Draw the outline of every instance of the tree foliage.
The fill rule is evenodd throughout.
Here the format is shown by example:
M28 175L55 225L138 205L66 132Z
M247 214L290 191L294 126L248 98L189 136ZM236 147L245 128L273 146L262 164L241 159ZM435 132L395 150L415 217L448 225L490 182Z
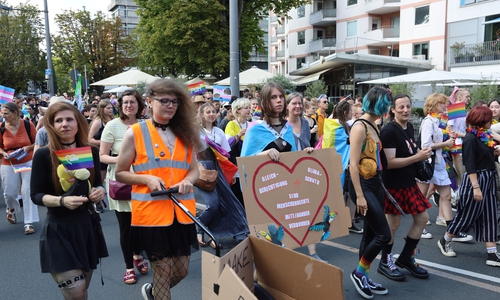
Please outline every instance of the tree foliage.
M29 80L40 81L44 80L44 70L46 66L45 56L39 46L44 37L44 27L37 7L26 4L19 4L14 11L0 10L0 84L6 86L13 88L18 92L27 92ZM5 3L0 4L5 5Z
M98 12L92 17L89 11L75 10L77 11L70 10L56 15L55 20L60 30L57 34L53 36L53 51L55 55L59 60L60 68L68 72L64 74L59 74L59 77L68 76L74 65L83 74L84 65L87 67L87 75L90 83L98 81L121 72L131 63L129 58L132 41L130 37L126 36L124 31L121 27L121 22L119 18L113 19L109 19L102 12Z
M141 7L139 11L140 21L137 29L138 41L135 51L138 66L154 74L162 76L170 74L176 77L182 74L191 77L208 74L219 78L228 77L229 70L229 0L136 0L137 5ZM239 30L239 47L241 55L241 70L246 69L248 60L252 51L265 51L262 39L265 32L260 29L259 21L266 17L269 11L273 10L278 14L286 14L290 9L311 2L306 0L284 0L280 1L264 0L238 0Z
M491 100L499 98L500 94L498 83L490 79L484 79L481 84L473 87L469 90L471 98L469 105L471 108L479 99L486 101L488 104Z
M257 86L260 91L264 85L269 82L275 82L283 87L287 94L291 93L291 92L295 91L296 86L295 85L291 79L281 74L277 74L265 80L260 84L258 85Z
M402 94L408 95L413 100L413 96L416 91L416 88L415 88L413 83L391 83L390 86L391 92L392 90L392 95L394 96Z
M306 86L306 90L304 92L304 96L311 98L313 98L317 97L322 94L327 94L328 90L328 86L326 84L323 80L318 80L311 83L310 83Z

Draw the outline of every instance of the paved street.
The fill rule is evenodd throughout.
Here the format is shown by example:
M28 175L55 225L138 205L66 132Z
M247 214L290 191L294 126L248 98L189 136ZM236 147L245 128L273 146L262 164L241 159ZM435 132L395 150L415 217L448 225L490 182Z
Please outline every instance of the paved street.
M434 235L433 239L421 241L419 245L421 265L427 268L431 274L429 279L425 280L416 279L403 270L407 277L406 282L399 283L391 281L376 273L377 259L372 267L371 278L383 284L390 290L388 296L375 296L396 299L452 299L456 300L467 299L497 299L500 295L500 268L489 267L485 265L486 256L484 244L474 243L453 243L458 256L454 258L447 258L441 255L436 244L437 240L444 232L445 228L434 224L426 228ZM57 287L49 274L41 274L39 264L38 240L41 223L35 224L36 234L28 236L23 235L22 213L17 215L19 224L11 225L5 220L0 220L0 252L3 258L0 267L0 300L62 299ZM138 275L138 282L134 285L125 285L122 280L125 269L119 246L118 226L114 213L107 210L101 217L110 257L103 259L101 265L94 273L90 289L90 299L106 299L135 300L142 299L140 289L143 283L151 281L151 273L144 276ZM357 260L357 249L361 235L353 234L349 236L318 244L318 255L344 270L344 291L345 299L362 299L357 293L347 275L355 268ZM192 255L189 276L172 290L173 299L201 299L201 264L200 251ZM403 246L404 231L409 227L411 218L407 217L402 220L401 229L396 238L395 253L399 253ZM220 240L224 246L223 253L236 244L232 238ZM430 209L431 221L435 219L438 210L434 207ZM40 218L45 219L46 208L40 208ZM5 205L2 196L0 202L0 210L5 212ZM307 249L301 248L297 251L304 253ZM101 274L105 285L101 286Z

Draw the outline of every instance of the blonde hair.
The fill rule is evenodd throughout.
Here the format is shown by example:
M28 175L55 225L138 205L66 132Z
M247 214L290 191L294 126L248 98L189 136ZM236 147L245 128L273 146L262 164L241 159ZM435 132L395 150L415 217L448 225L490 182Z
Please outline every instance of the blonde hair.
M424 114L426 115L435 112L438 105L438 104L445 103L447 102L448 98L446 95L437 93L433 93L427 97L425 102L424 105Z

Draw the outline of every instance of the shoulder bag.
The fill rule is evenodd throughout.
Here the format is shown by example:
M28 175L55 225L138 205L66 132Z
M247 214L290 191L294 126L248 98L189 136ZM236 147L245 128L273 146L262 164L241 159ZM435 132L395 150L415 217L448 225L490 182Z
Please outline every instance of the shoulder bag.
M199 178L195 181L193 185L204 190L210 191L214 190L217 183L218 177L218 171L214 170L207 170L202 164L198 163L199 173Z
M113 180L110 179L108 183L109 185L109 196L114 200L121 200L126 201L131 200L131 192L132 186L127 184L126 184Z
M420 161L415 163L417 172L416 177L418 180L423 181L427 181L431 179L433 177L435 161L435 153L434 151L430 158L430 162L429 160ZM400 125L395 122L394 122L396 127L397 127L401 130L410 146L415 154L417 153L417 149L412 142L408 137L406 133Z

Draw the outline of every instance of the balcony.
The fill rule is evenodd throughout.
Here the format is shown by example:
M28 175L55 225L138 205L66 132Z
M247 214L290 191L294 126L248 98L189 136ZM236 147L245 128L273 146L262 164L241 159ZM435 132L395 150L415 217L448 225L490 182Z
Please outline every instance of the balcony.
M284 37L285 32L285 28L283 27L278 27L276 32L278 37L279 38Z
M337 39L332 37L330 38L323 38L314 40L310 42L309 41L308 47L309 45L308 52L311 53L319 53L328 51L335 50L336 40Z
M450 46L448 53L450 58L449 63L450 67L459 67L474 66L485 65L500 64L500 42L496 41L489 41L489 42L469 44L460 43L456 43Z
M365 0L365 9L367 13L374 14L385 14L400 11L401 1L402 0Z
M277 26L278 24L278 19L277 15L274 15L270 17L270 22L273 26Z
M317 11L310 14L309 19L309 23L310 25L319 26L327 26L332 24L335 23L336 17L336 9L324 9Z
M276 52L276 56L278 60L280 59L284 59L285 57L285 50L279 50Z
M271 39L271 44L275 44L278 43L278 38L276 36L272 36Z
M394 44L399 42L400 34L400 27L384 27L369 31L368 31L363 35L363 39L366 43L366 45L375 46L382 46Z

